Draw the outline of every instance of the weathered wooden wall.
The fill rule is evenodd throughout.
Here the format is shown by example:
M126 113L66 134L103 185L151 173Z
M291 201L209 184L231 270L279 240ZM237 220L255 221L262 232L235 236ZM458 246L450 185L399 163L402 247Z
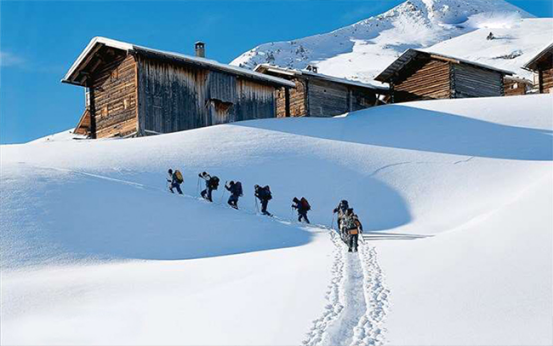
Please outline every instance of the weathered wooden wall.
M344 84L332 83L326 81L314 79L309 79L307 86L307 94L308 110L309 116L315 116L319 117L339 115L349 111L349 90Z
M549 69L543 69L539 71L539 92L542 93L553 93L553 68L550 67Z
M367 91L366 89L360 88L354 86L350 86L350 111L354 111L363 109L371 107L377 105L377 97L376 93L372 93Z
M452 97L455 98L481 97L504 96L503 76L500 72L488 70L464 64L451 64L452 72Z
M139 110L140 134L166 133L249 119L275 117L275 87L244 79L227 73L184 65L180 65L139 57Z
M131 135L137 131L136 65L134 57L130 55L117 56L113 61L99 65L99 69L93 73L92 80L93 95L95 132L97 138Z
M436 99L450 98L450 67L448 62L437 60L429 60L425 59L413 63L403 74L393 81L394 94L393 98L395 103L417 100Z
M276 117L276 105L275 98L276 88L272 86L262 84L249 80L238 78L237 83L238 101L236 107L237 108L236 121L266 118L272 118Z
M519 81L508 78L504 78L504 92L505 96L510 96L525 95L526 93L526 83L523 83Z
M294 117L301 117L307 115L307 107L306 82L298 78L293 78L292 80L295 84L295 88L289 89L289 116ZM283 117L287 116L286 113L285 88L281 88L277 95L277 117Z
M367 89L351 85L338 83L310 77L295 77L291 79L297 86L289 91L289 116L293 117L310 116L323 116L323 117L340 115L346 112L368 108L376 104L376 93ZM277 117L286 117L286 94L284 88L281 88L277 94Z

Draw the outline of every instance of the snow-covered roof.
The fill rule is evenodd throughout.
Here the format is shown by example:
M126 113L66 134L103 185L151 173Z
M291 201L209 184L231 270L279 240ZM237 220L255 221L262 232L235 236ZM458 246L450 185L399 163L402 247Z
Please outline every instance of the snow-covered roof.
M536 68L537 63L548 54L553 54L553 42L549 44L537 54L529 61L523 66L524 69L531 70L535 70Z
M434 58L448 61L460 64L461 63L499 72L506 75L513 75L513 72L501 69L491 66L455 57L433 52L415 49L407 49L407 50L375 78L375 80L383 82L388 82L391 77L399 71L406 67L409 64L418 56L423 55Z
M89 62L88 57L104 46L110 47L115 49L147 55L153 58L163 58L177 63L194 65L203 67L208 69L217 70L272 84L290 87L295 87L295 84L284 79L259 73L243 68L220 63L216 61L204 58L159 50L140 46L111 39L102 37L95 37L90 42L77 59L66 74L62 82L77 84L76 79L80 70Z
M292 69L269 64L261 64L257 65L254 71L262 73L267 72L288 76L299 76L304 75L337 83L350 85L365 88L376 90L385 91L390 89L385 86L380 86L368 84L343 78L336 77L314 72L305 70Z

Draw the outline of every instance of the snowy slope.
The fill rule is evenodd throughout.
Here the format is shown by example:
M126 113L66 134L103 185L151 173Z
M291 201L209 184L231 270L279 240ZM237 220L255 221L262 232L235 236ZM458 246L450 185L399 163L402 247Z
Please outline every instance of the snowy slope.
M252 68L261 63L270 63L282 66L303 69L309 64L317 64L320 72L325 74L369 82L403 52L409 48L424 48L489 25L516 23L521 18L533 17L520 9L502 0L409 0L384 13L332 32L290 41L268 43L258 46L236 58L231 64ZM539 36L547 36L546 32Z
M507 21L501 21L477 24L482 28L470 33L446 40L424 50L453 56L511 71L530 80L534 79L531 72L523 69L522 66L553 41L553 18L529 18L511 22ZM490 40L485 39L491 31L496 39Z
M378 107L335 118L289 118L242 122L153 137L122 140L47 141L1 147L2 344L328 344L508 344L525 340L534 345L551 342L551 201L553 100L549 94L518 97L428 101ZM348 254L335 236L322 226L304 227L291 221L290 203L293 196L306 196L314 207L309 216L315 224L330 225L332 208L344 197L355 207L368 233L359 254ZM213 205L190 196L197 196L197 173L205 169L224 180L241 179L246 190L238 211L224 207L220 189ZM256 216L252 185L269 183L275 196L268 206L278 219ZM165 193L165 171L169 166L184 169L186 197ZM520 322L531 317L534 323Z

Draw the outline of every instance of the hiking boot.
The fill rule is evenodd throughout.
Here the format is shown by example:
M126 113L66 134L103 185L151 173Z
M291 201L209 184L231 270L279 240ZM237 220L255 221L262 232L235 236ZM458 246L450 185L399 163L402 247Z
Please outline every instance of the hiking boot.
M352 252L352 249L350 248L349 247L348 252Z

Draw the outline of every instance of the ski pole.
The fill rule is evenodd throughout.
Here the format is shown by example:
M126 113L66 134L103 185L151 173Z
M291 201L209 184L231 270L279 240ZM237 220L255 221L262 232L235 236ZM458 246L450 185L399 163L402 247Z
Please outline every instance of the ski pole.
M197 184L196 195L200 194L199 193L200 185L200 177L198 176L197 180Z
M330 229L333 229L334 220L335 216L333 212L333 214L332 219L330 227Z
M257 213L259 213L259 209L257 199L258 198L254 197L255 203L255 205Z
M225 196L226 190L227 189L224 189L220 200L219 204L222 204L224 196Z

